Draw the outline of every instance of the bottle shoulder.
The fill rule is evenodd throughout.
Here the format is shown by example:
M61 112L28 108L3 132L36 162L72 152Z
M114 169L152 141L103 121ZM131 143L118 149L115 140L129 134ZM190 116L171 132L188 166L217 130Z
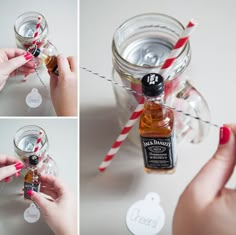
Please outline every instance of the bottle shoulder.
M174 114L173 110L167 108L163 108L161 105L157 105L157 110L153 109L149 110L145 109L144 110L140 117L139 130L140 134L143 136L159 136L166 137L171 136L174 130Z

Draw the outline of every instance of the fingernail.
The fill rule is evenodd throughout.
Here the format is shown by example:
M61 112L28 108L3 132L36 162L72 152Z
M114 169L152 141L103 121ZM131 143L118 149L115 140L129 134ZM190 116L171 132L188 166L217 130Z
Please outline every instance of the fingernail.
M33 196L34 192L35 191L29 190L27 192L28 196L31 196L29 197Z
M23 168L24 167L23 163L19 162L20 163L16 163L15 166L16 170L19 170Z
M15 175L16 177L20 177L20 172L16 172Z
M33 55L32 57L32 54L28 53L24 55L25 59L28 60L32 59Z
M220 137L219 144L225 144L229 141L230 137L230 129L228 127L224 126L220 128Z
M5 183L6 181L6 183L10 181L10 177L6 177L4 180Z

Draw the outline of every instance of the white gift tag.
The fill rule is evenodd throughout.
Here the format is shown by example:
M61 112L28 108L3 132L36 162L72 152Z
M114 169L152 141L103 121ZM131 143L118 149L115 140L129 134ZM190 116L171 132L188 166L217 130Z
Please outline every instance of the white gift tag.
M25 210L24 215L24 219L29 223L34 223L38 221L40 217L40 212L38 208L36 207L34 203L31 203L29 207Z
M40 106L42 102L42 97L38 91L39 90L35 88L34 87L28 95L27 95L25 100L27 105L31 108L36 108Z
M141 200L134 203L129 209L126 216L126 223L131 233L135 235L155 235L159 233L163 227L165 223L165 215L164 211L160 205L160 198L158 194L156 193L148 193L145 198L144 200Z

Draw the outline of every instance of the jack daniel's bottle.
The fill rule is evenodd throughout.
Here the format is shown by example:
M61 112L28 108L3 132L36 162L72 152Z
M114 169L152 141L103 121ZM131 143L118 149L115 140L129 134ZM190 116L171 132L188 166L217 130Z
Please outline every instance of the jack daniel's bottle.
M139 130L144 160L145 170L148 173L171 173L175 171L176 161L175 145L174 126L174 114L172 110L162 106L164 99L164 84L163 77L158 74L152 73L144 76L142 80L142 90L145 97L144 109L141 115L140 119Z
M29 169L25 176L24 181L24 198L26 199L30 199L29 195L26 193L30 190L37 192L39 192L40 188L40 174L39 174L37 166L38 162L38 156L34 155L31 155L29 158L29 165L30 163Z

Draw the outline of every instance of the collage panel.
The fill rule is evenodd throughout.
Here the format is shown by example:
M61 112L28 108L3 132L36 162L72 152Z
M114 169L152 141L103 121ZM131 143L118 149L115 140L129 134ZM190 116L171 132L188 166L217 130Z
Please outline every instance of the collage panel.
M43 0L38 3L28 0L20 1L13 0L2 2L0 9L1 17L0 26L1 30L0 53L0 116L77 116L77 43L78 39L77 16L77 0L71 0L69 4L66 0L50 1Z
M235 234L236 190L236 176L235 172L236 154L236 115L235 102L236 98L235 59L236 32L234 28L236 1L193 0L189 1L181 0L129 0L125 1L109 0L80 0L80 156L80 234L85 235L96 234L113 235L188 235Z
M35 234L39 235L66 234L77 234L76 230L77 196L77 163L78 159L77 154L77 120L69 119L16 119L0 119L0 126L1 131L0 136L1 141L0 146L0 196L0 228L1 234L8 235L12 235L16 234L23 235Z
M77 62L78 32L78 10L79 4L77 0L57 0L49 1L11 0L0 2L0 27L1 31L0 46L0 155L0 234L9 235L28 235L32 234L45 235L78 235L77 223L78 203L78 163L79 134L78 119L78 66Z

